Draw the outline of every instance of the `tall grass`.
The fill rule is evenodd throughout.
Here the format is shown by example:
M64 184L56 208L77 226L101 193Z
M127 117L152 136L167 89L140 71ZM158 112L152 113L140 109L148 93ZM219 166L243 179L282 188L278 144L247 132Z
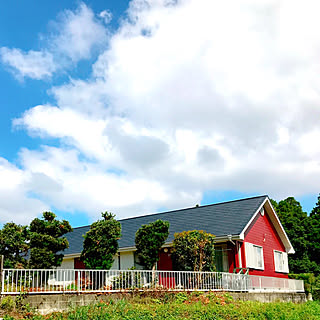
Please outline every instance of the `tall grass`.
M183 293L176 295L173 299L165 300L156 298L122 299L116 301L111 300L94 305L85 306L72 309L65 313L54 313L46 316L34 315L31 314L27 315L29 319L40 320L86 320L129 319L133 320L162 319L170 320L177 319L184 319L215 320L226 319L230 320L253 319L269 320L274 319L279 320L320 319L320 304L317 302L308 302L304 304L284 303L267 303L234 301L227 295L217 295L213 294L205 295L187 295ZM4 320L13 320L13 318L5 315Z

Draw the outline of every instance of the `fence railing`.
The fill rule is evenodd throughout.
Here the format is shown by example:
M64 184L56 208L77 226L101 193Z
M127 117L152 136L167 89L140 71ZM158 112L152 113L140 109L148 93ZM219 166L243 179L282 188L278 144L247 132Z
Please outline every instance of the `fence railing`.
M304 292L303 281L299 280L254 276L243 274L208 272L168 271L122 270L92 270L56 269L50 270L28 269L4 269L1 286L1 294L18 294L22 292L33 293L64 293L87 292L114 292L136 290L148 290L163 289L179 291L207 291L211 290L218 291L258 291L281 292Z

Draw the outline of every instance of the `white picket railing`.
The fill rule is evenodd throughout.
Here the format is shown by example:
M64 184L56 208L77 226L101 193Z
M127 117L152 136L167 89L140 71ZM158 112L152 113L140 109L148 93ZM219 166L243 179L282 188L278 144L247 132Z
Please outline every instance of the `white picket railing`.
M164 289L178 291L207 291L211 290L218 291L235 291L294 292L304 292L303 281L298 280L268 277L254 276L243 274L208 272L166 271L124 270L85 270L63 269L44 270L36 269L4 269L2 278L1 289L1 294L18 294L22 292L33 293L59 293L92 292L114 292L136 290L147 290Z

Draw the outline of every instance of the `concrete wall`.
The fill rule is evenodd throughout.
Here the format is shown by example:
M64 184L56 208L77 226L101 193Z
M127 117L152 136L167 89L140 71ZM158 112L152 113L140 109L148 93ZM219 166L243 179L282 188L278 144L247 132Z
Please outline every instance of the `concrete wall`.
M306 297L305 293L269 293L271 292L263 293L257 293L249 292L251 293L245 292L247 293L237 292L227 292L235 299L233 300L252 301L257 301L266 303L271 302L287 302L302 303L306 302Z
M71 307L82 306L97 303L103 301L108 301L109 298L118 299L125 297L128 294L122 294L116 293L114 294L79 294L81 295L73 294L52 294L30 295L25 298L24 303L28 303L32 308L36 308L39 313L45 314L60 311L66 311ZM301 303L306 302L306 297L304 293L242 293L228 292L228 294L232 295L235 300L269 302L290 302Z

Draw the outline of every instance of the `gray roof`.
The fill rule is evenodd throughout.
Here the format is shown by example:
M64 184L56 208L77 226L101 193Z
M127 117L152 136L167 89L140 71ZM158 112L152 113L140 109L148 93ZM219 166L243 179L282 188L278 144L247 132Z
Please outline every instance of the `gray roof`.
M135 233L141 226L157 220L158 219L165 220L170 223L169 236L166 242L171 242L174 237L174 233L191 230L203 230L216 236L239 235L266 198L267 195L214 204L201 206L141 216L119 220L122 227L122 237L119 241L119 247L122 248L135 246ZM90 226L85 226L76 228L71 232L65 235L69 242L69 248L63 254L76 254L81 253L83 242L83 235L89 230Z

